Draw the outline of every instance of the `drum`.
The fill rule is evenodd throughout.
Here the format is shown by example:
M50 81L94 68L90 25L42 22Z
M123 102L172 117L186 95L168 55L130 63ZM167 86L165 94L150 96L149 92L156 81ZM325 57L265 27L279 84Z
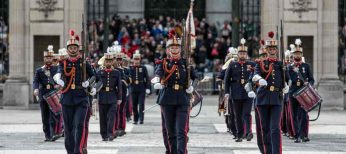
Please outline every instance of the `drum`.
M293 95L293 97L297 99L297 100L300 104L303 109L308 112L312 110L322 103L322 99L320 95L318 93L316 89L309 84L305 86L296 91Z
M47 102L50 109L55 115L57 115L61 113L62 107L60 103L60 94L58 90L54 90L44 95L43 97L46 101Z

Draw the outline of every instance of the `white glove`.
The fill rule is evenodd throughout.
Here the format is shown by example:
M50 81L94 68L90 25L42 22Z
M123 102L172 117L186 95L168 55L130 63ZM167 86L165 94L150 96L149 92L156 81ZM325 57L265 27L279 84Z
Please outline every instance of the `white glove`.
M263 78L257 74L255 75L254 76L252 79L253 82L256 82L260 80L261 79Z
M255 98L256 96L255 92L253 91L251 91L248 93L248 97L251 98Z
M34 95L37 96L39 95L39 90L37 89L34 90Z
M163 89L163 85L160 83L155 83L154 85L154 89Z
M186 92L190 94L192 93L194 89L193 86L190 86L187 90L186 88Z
M146 94L150 94L150 89L146 89Z
M96 95L96 88L92 88L90 94L91 95L93 96Z
M267 86L267 81L264 79L260 79L259 81L259 85L262 86Z
M251 85L251 83L246 83L246 86L245 84L244 89L248 92L250 92L252 90Z
M64 87L64 83L65 84L63 80L59 79L55 82L58 82L56 83L62 87Z
M82 83L82 85L85 89L86 88L89 86L89 82L87 81L86 81Z
M61 79L61 73L58 73L53 76L53 80L56 82L59 82L57 81Z
M285 83L285 87L283 89L283 93L286 94L289 92L289 85L288 87L287 83Z
M159 83L160 82L160 78L158 77L154 77L151 81L152 84Z
M229 98L229 94L225 94L224 96L224 100L227 101L228 101Z

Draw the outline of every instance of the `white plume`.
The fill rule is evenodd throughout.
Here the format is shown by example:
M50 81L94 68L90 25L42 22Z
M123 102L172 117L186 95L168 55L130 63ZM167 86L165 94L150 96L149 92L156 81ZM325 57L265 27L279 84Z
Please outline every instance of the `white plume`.
M300 46L302 42L301 41L299 38L295 40L295 44L298 46Z
M243 37L240 42L242 45L245 45L246 41Z
M48 51L53 51L53 45L48 45L48 49L47 47Z
M114 41L113 44L114 45L116 46L120 44L119 43L118 41Z

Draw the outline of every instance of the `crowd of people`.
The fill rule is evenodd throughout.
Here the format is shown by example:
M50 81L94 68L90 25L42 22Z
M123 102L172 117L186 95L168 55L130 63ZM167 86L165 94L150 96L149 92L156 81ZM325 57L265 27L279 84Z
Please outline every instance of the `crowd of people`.
M114 14L109 23L109 45L116 40L123 46L123 52L128 54L129 58L139 48L144 63L149 64L154 64L155 59L161 57L165 52L165 43L168 37L168 34L171 29L175 29L176 32L181 35L183 31L183 26L181 21L167 16L168 17L159 16L156 20L155 18L145 19L142 18L138 19L130 19L127 15L125 18L121 18ZM232 30L231 22L225 21L221 24L208 22L205 18L201 19L195 18L196 36L196 47L193 55L192 55L194 64L199 72L210 72L218 69L223 62L229 47L231 46ZM89 22L88 32L89 30L89 37L90 51L92 59L96 61L103 55L104 51L103 46L105 27L103 20L93 20ZM255 33L246 32L246 30L252 28L244 28L241 33L247 40L249 48L249 55L253 56L259 48L259 39ZM243 24L242 27L246 27Z

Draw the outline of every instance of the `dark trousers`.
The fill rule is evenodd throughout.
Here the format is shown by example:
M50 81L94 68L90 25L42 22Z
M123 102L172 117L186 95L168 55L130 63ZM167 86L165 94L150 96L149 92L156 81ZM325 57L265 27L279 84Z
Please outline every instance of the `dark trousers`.
M246 99L242 100L234 100L234 103L233 103L235 115L236 123L237 135L235 135L239 138L243 138L245 134L246 135L252 133L251 126L252 121L251 116L252 103L252 99Z
M187 135L189 127L189 120L190 106L172 105L161 105L161 109L165 119L165 124L167 131L168 136L168 140L170 151L171 154L186 154L187 152Z
M87 102L83 102L77 105L62 105L63 117L64 121L65 133L65 147L67 151L68 154L81 154L83 149L83 146L86 141L85 136L86 131L85 131L87 112L88 108L88 104Z
M262 154L264 154L264 150L263 141L264 139L262 133L263 135L263 132L261 126L261 122L259 116L259 112L257 111L258 109L257 110L256 106L254 106L255 108L255 116L256 126L256 130L257 144L259 149Z
M125 92L123 93L122 94L122 101L120 105L117 107L119 107L118 110L118 118L119 122L118 129L123 130L127 129L126 128L126 103L127 99L126 94ZM126 91L127 87L126 89L126 85L122 85L124 86L122 90L124 90L122 91Z
M165 154L166 152L166 154L170 154L169 150L170 151L168 140L168 136L167 131L165 124L165 120L164 115L162 110L161 109L161 113L162 127L162 131L163 139L166 150Z
M89 122L91 117L92 111L92 107L90 104L90 107L88 107L85 123L85 141L83 147L85 149L87 149L87 145L89 130Z
M130 94L132 95L133 110L134 118L134 122L138 122L138 120L141 122L145 121L144 120L144 114L143 112L145 108L145 91L134 91Z
M48 105L46 101L40 101L41 115L43 127L43 131L46 139L50 139L54 134L55 136L55 131L56 121L54 113L50 110Z
M131 118L132 110L132 99L130 94L127 95L127 96L125 108L127 109L125 109L126 111L126 116L127 118Z
M282 113L281 117L282 117L281 121L281 125L282 133L288 133L288 126L286 122L288 121L288 103L286 102L284 102Z
M292 110L293 121L295 134L295 138L299 138L308 137L308 129L309 125L308 114L300 105L299 103L295 98L291 97L290 98Z
M281 105L259 105L257 106L256 106L260 121L260 125L262 132L263 140L263 144L264 154L281 154L282 152L282 142L280 124L281 117L282 107Z
M234 109L233 104L231 98L228 102L228 106L227 104L229 114L226 117L225 115L225 120L227 128L229 129L234 136L236 136L237 132L236 130L235 119Z
M99 104L99 108L100 126L100 133L102 138L105 139L113 136L115 130L114 126L116 114L117 105L115 104Z

